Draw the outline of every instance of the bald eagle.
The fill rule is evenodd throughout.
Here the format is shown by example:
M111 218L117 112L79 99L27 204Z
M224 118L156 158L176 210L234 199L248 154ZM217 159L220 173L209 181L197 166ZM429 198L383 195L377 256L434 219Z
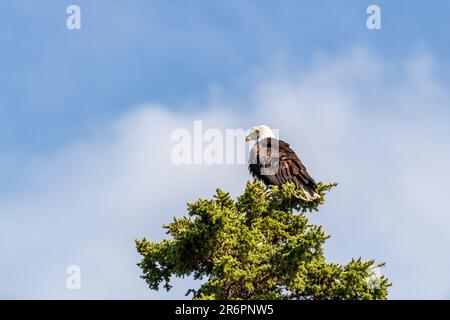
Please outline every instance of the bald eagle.
M293 183L297 190L303 190L302 200L311 201L320 197L316 191L316 184L313 178L309 174L299 158L286 142L276 139L271 129L265 125L259 125L250 129L250 134L246 137L246 141L256 141L250 152L249 163L249 170L252 176L263 182L266 186L275 185L280 187L287 182Z

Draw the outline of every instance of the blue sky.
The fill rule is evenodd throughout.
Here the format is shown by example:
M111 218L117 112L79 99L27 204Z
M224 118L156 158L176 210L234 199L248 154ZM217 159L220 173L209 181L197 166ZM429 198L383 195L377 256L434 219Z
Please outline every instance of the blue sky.
M237 195L248 178L245 167L181 168L178 176L162 175L150 182L153 173L146 166L150 164L164 167L169 160L162 151L159 159L145 148L157 146L163 150L170 147L170 131L178 127L190 127L196 118L218 128L249 127L264 121L279 129L282 136L304 152L305 160L321 179L343 181L342 191L331 197L323 215L316 218L337 239L328 248L331 259L343 262L354 256L364 255L388 262L387 273L394 282L391 297L396 298L450 298L450 281L424 281L435 266L416 259L409 244L420 245L428 260L437 259L433 243L437 242L444 246L449 239L441 228L449 225L449 206L445 198L450 188L443 180L450 174L447 169L450 107L447 89L450 84L449 1L280 1L67 1L1 0L0 5L0 70L0 230L4 228L0 243L7 265L2 266L0 297L88 297L161 298L182 297L182 289L171 293L148 293L134 266L138 258L134 254L131 240L146 235L173 216L184 212L184 203L210 194L221 183ZM84 265L87 286L80 292L70 292L64 287L65 267L71 263ZM150 201L147 196L163 185L168 187L178 183L175 208L161 200ZM82 30L70 31L65 26L67 5L77 3L82 10ZM366 6L376 3L381 7L382 31L366 29ZM113 264L121 261L109 275L122 272L128 275L114 287L103 275L102 260ZM101 259L87 248L103 248L110 240L120 248ZM27 246L25 252L35 260L35 269L29 270L21 263L20 245ZM373 206L367 208L358 200L355 204L351 195L362 189L367 192L357 195ZM193 173L204 174L201 186L192 187ZM434 236L433 241L416 243L418 234ZM361 188L364 181L373 181L383 187ZM123 197L123 186L130 186L136 192ZM440 256L442 268L450 264L450 258ZM19 239L29 236L33 246ZM59 246L52 242L66 236ZM21 272L28 274L27 279L20 279ZM191 283L180 282L183 288Z
M432 6L423 2L394 1L378 2L383 8L383 31L373 33L365 28L366 9L370 1L284 1L280 4L273 1L195 1L170 1L130 1L126 4L119 1L78 1L83 13L82 31L70 32L65 27L65 9L71 1L18 1L2 1L1 38L3 44L0 83L4 91L1 98L1 145L37 149L57 147L94 121L116 116L138 104L153 102L166 103L180 109L188 99L201 99L210 86L215 84L238 91L239 79L253 70L272 62L279 56L288 55L300 66L307 66L315 53L338 53L355 44L364 45L391 60L400 61L410 52L424 45L444 61L448 58L450 33L446 16L448 5L445 1L434 1Z

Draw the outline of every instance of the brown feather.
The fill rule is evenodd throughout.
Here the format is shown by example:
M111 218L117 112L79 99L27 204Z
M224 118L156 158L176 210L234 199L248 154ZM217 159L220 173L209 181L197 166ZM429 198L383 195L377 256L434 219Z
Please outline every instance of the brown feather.
M299 158L286 142L272 138L258 140L253 147L250 154L250 159L249 170L252 176L264 182L267 186L272 185L276 185L280 187L287 182L293 183L296 187L296 189L303 190L307 198L311 197L312 199L316 198L316 184L314 180L308 173L305 167Z

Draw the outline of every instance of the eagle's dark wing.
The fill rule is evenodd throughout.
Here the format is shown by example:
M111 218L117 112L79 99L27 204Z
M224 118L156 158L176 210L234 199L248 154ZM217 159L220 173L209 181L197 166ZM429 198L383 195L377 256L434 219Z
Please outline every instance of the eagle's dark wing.
M274 181L274 184L281 185L287 182L290 182L295 184L298 189L302 186L306 186L312 189L311 191L314 191L316 184L312 177L308 173L305 167L295 152L291 149L289 144L281 140L278 140L279 145L278 147L279 167L277 173L272 176L269 176L269 180L271 177Z
M314 192L317 184L309 174L299 158L294 151L290 148L289 144L281 140L269 138L257 143L259 144L253 148L250 160L255 162L250 164L249 168L252 174L263 181L267 185L276 185L280 186L288 182L294 183L297 189L301 189L305 188L310 192Z

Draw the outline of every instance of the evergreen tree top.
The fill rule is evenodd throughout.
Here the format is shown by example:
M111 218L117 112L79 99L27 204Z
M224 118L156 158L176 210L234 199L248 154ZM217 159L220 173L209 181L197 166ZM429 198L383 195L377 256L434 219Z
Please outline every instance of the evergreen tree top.
M320 198L311 202L305 202L291 183L280 188L273 186L267 190L259 181L247 182L245 192L234 201L230 194L218 189L212 200L202 199L188 205L188 216L175 218L171 224L164 226L171 238L157 242L150 242L145 239L136 241L137 250L142 256L142 261L138 264L142 271L142 277L152 290L158 290L162 285L167 291L171 289L170 280L172 276L181 277L191 275L196 279L206 279L199 289L190 289L187 294L193 294L194 299L386 299L390 282L383 276L377 276L373 270L385 264L376 264L374 260L366 261L355 259L344 265L327 262L324 255L323 246L329 236L324 233L321 226L310 224L307 217L308 212L317 211L319 206L324 203L326 193L337 185L319 183L317 188Z

